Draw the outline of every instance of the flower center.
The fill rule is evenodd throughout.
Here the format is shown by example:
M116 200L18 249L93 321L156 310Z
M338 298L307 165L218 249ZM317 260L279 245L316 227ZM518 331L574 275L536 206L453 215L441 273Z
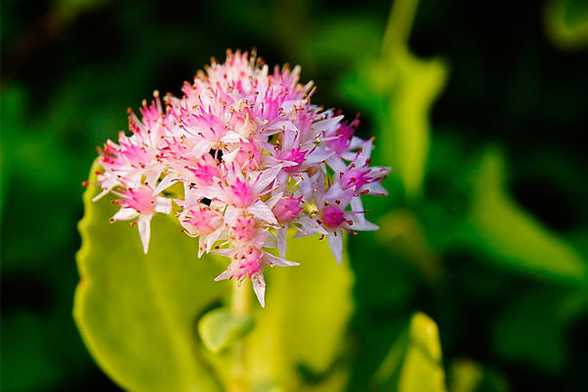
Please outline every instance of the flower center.
M256 220L251 216L244 216L242 215L237 218L232 228L232 233L235 239L242 242L246 242L250 241L255 237L256 231Z
M261 270L262 264L263 252L259 249L251 246L247 246L234 254L233 259L236 264L235 273L237 279L241 279L245 277L250 277Z
M153 213L155 208L156 201L153 192L150 188L146 187L136 188L137 189L129 188L123 195L123 199L121 200L121 204L123 207L132 208L142 214L146 214Z
M326 143L329 148L334 151L338 154L341 154L347 150L351 141L354 132L354 128L347 124L341 124L337 129L335 133L335 139L330 140Z
M200 186L208 186L213 184L213 177L220 177L220 173L217 167L213 157L209 155L204 155L204 162L199 162L192 168L190 168L191 173L192 172Z
M217 212L208 208L200 207L195 208L191 209L190 208L188 217L185 222L192 226L197 235L201 236L210 234L218 228L221 224L222 219L221 215Z
M340 227L345 221L345 214L340 208L336 206L328 205L322 209L321 214L322 221L325 226L330 229L336 229Z
M373 181L373 180L369 175L370 169L355 168L351 168L342 175L341 180L341 184L345 189L352 188L356 190Z
M237 179L234 184L230 185L227 190L229 198L232 204L237 207L242 208L248 207L252 203L253 199L253 194L248 184L240 179Z
M298 148L294 148L286 152L281 153L278 157L282 160L292 162L296 164L296 165L285 167L284 170L289 173L296 172L304 161L307 152Z

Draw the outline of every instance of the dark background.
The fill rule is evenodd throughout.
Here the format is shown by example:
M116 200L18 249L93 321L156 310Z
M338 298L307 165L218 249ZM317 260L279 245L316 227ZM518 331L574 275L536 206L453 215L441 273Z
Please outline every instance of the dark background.
M96 154L96 147L126 127L126 107L136 106L155 89L178 94L183 80L188 80L213 56L221 60L227 48L255 49L271 65L289 62L303 66L302 79L316 81L319 88L314 101L344 109L350 115L360 110L340 89L342 79L365 60L378 55L391 2L309 1L244 2L227 0L187 3L92 0L82 2L2 1L2 71L1 244L2 273L1 380L2 391L118 390L93 363L77 332L71 314L73 293L78 278L74 256L81 243L75 225L82 215L81 185ZM486 2L421 0L410 40L411 49L418 57L440 56L449 64L449 81L432 109L432 156L426 183L427 199L412 208L423 220L427 237L445 229L425 214L429 205L443 205L450 214L461 215L468 202L459 175L450 169L468 164L487 145L498 146L509 161L508 190L515 202L556 235L588 258L588 166L586 160L588 137L588 50L559 48L547 37L544 26L544 1L500 1ZM535 277L494 267L483 260L486 256L460 246L438 251L443 270L441 283L432 286L413 268L392 262L397 255L381 245L372 246L373 235L361 235L351 240L352 265L357 274L355 292L357 311L351 326L356 361L350 388L360 390L391 344L407 314L421 308L439 322L446 368L459 358L470 358L485 369L490 390L499 390L506 384L513 390L584 390L588 359L588 313L585 305L562 323L550 323L559 305L556 299L573 291L572 298L582 304L588 297L586 287L572 289ZM514 311L517 331L500 344L497 330ZM362 113L363 135L376 133L377 122L370 113ZM509 338L515 346L523 340L531 341L521 352L508 352ZM443 155L445 145L458 152Z

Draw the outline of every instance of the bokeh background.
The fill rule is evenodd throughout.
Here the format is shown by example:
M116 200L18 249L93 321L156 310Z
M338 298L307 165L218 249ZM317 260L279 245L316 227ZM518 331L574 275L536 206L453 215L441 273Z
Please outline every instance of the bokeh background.
M30 1L2 0L2 35L0 196L1 232L1 391L119 390L97 367L85 349L71 317L73 294L78 277L74 256L81 243L75 225L82 215L81 188L99 144L126 127L126 107L136 107L156 89L178 94L183 80L188 80L213 56L222 59L227 48L255 49L270 64L301 64L303 79L318 82L315 102L343 109L349 116L361 111L361 133L378 137L376 161L396 168L387 182L392 197L368 202L369 214L383 227L379 233L363 233L350 240L352 267L355 273L355 314L349 330L354 364L349 389L362 391L412 311L423 310L439 323L447 376L471 368L483 377L482 389L501 391L586 391L588 362L588 52L586 41L587 1L496 1L488 2L421 0L402 44L384 36L391 5L390 1L250 1L221 0L202 2L79 0Z

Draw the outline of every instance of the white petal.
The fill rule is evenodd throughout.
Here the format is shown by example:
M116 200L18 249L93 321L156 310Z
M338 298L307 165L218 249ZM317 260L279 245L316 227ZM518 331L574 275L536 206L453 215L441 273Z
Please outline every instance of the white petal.
M338 127L339 123L344 117L343 115L339 115L315 122L312 126L312 128L317 130L320 131L326 131L326 132L334 130Z
M333 156L328 159L327 164L336 172L343 172L346 170L346 166L341 158L340 158L336 156Z
M218 199L216 200L226 201L226 194L216 185L206 187L194 189L194 194L200 197L204 197L213 200Z
M264 203L270 208L273 208L282 197L283 196L283 192L279 192L277 193L272 195L272 197Z
M227 206L226 211L225 209L224 219L225 223L229 226L232 226L240 214L240 210L232 206Z
M118 221L129 220L137 218L140 215L135 209L131 208L122 208L110 219L113 221Z
M234 252L234 250L229 248L220 248L218 249L214 249L212 252L212 253L220 255L227 257L231 257L231 256Z
M180 224L184 230L184 233L190 237L195 238L199 237L198 236L198 235L190 224L185 222L180 219L179 220Z
M95 202L99 200L110 192L114 187L110 187L108 188L103 190L98 194L92 198L92 201Z
M284 167L292 167L300 165L300 163L292 161L284 160L279 160L281 161L277 161Z
M220 211L223 210L226 205L224 202L217 200L212 200L210 204L210 208L214 210Z
M196 157L200 157L204 154L209 152L212 146L212 143L206 140L202 140L195 145L192 152Z
M358 167L362 167L366 165L368 160L370 159L371 153L373 148L373 144L372 139L368 139L368 140L364 142L361 146L361 149L355 161L355 162Z
M145 176L145 180L147 185L153 189L156 185L158 179L159 179L161 172L161 170L157 169L150 169L144 174Z
M277 165L269 169L263 171L256 180L254 185L254 189L256 193L261 193L269 184L273 182L282 169L282 165Z
M331 233L330 233L328 237L329 243L330 246L337 262L338 263L340 263L342 258L342 250L343 246L342 241L342 233L339 231Z
M229 144L238 143L242 140L246 140L238 133L233 131L229 131L221 138L221 142Z
M234 148L231 152L225 153L223 155L223 162L230 163L234 161L240 151L240 148Z
M352 197L350 204L351 204L351 208L354 213L354 217L355 215L357 217L359 222L361 222L365 221L363 204L360 197L354 197L353 199Z
M374 182L367 185L366 188L369 192L369 194L373 195L382 196L386 196L388 195L388 191L378 182Z
M262 271L257 273L251 276L252 286L253 284L253 289L258 300L261 306L261 307L265 307L265 290L266 286Z
M232 278L232 270L231 272L229 268L221 273L217 276L215 277L214 281L220 281L230 279Z
M207 236L206 237L206 251L209 252L213 247L216 241L220 238L224 231L224 229L222 226Z
M261 201L257 201L254 205L250 206L247 210L253 215L257 218L265 221L271 224L278 224L278 223L272 211L266 204Z
M300 226L299 233L305 236L311 235L316 233L320 234L325 235L329 234L323 226L319 225L317 221L313 219L306 215L302 215L298 217L297 222Z
M284 131L284 140L282 145L285 150L288 150L292 148L296 140L299 131L292 121L284 120L275 123L271 128L279 129Z
M310 178L307 173L301 173L302 180L301 180L300 184L300 188L303 194L305 200L311 200L313 191L312 186L312 182Z
M198 249L197 256L200 260L206 251L206 237L199 237L198 240Z
M284 258L286 250L287 242L287 235L288 227L286 226L285 228L281 228L277 230L276 234L277 240L277 247L279 251L280 256Z
M361 146L364 142L364 140L358 137L354 136L353 136L350 144L349 149L356 149Z
M268 265L272 266L287 267L297 266L300 265L299 263L287 260L281 257L278 257L266 252L265 255L265 261Z
M352 218L353 222L353 224L349 227L353 230L360 231L377 231L379 228L379 226L373 223L368 221L363 218L363 220L359 220L358 218L354 217Z
M148 253L149 244L150 240L150 224L152 216L150 215L141 215L138 220L138 228L145 255Z
M178 181L178 178L174 175L170 174L163 178L163 179L157 186L154 191L154 194L160 194L160 193L174 184Z
M330 158L335 153L318 148L306 157L305 162L306 163L314 164L315 163L322 162Z
M171 212L172 208L172 200L164 197L158 197L156 198L155 211L157 212L165 214L169 214Z
M341 157L345 160L350 161L354 161L358 155L359 154L355 151L348 151L343 153L342 152Z

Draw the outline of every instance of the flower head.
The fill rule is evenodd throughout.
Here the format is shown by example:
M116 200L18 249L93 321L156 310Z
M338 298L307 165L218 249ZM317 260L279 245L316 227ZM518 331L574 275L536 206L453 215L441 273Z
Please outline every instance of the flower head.
M275 68L271 70L254 56L245 53L229 51L225 63L212 62L205 72L199 72L193 82L184 84L182 97L167 95L162 101L156 91L152 103L145 102L137 114L129 112L129 136L121 131L116 142L108 140L101 151L100 160L103 170L97 177L102 190L96 199L113 192L120 208L111 221L130 220L137 223L144 251L148 251L151 218L156 213L171 214L172 203L178 206L177 217L186 234L199 239L198 255L213 252L230 258L229 266L215 279L252 280L255 293L263 307L265 288L263 269L272 266L290 267L298 264L285 259L287 230L295 230L299 236L318 234L327 237L337 261L341 259L343 234L348 231L374 230L378 227L366 220L360 196L368 194L386 195L381 183L389 169L369 166L373 140L363 140L353 135L360 122L357 118L349 122L333 110L325 110L311 103L313 84L299 84L300 68ZM280 257L269 251L276 248Z

